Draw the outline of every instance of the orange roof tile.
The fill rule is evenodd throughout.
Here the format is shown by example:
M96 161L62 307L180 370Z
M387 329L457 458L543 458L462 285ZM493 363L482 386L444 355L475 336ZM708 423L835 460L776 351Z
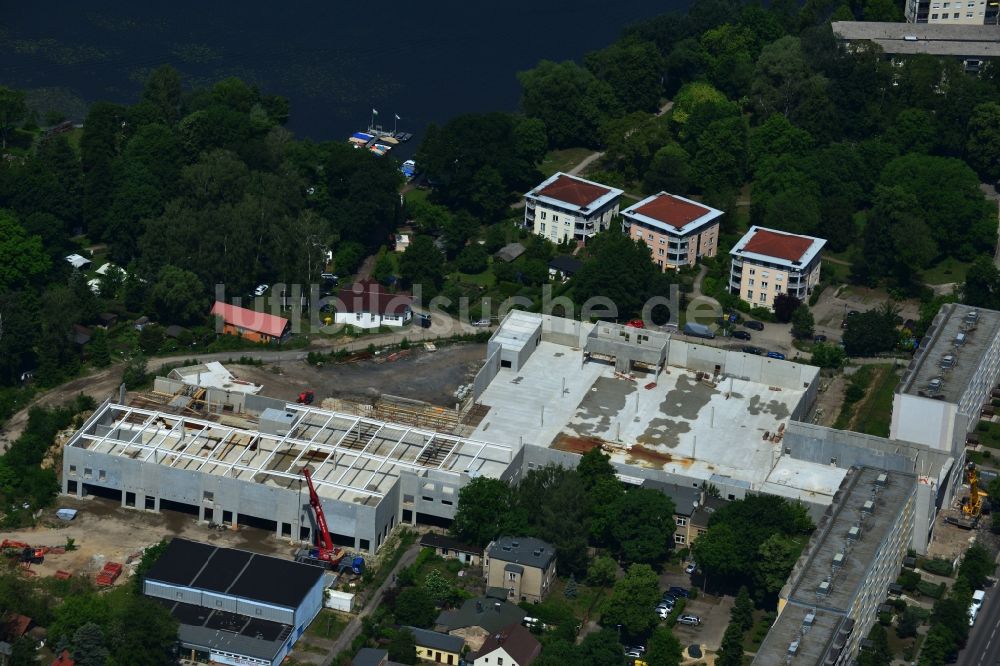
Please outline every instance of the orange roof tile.
M558 178L537 193L538 196L544 196L580 207L586 206L612 191L608 188L593 184L565 175L560 175Z
M776 232L758 228L754 234L743 248L743 252L749 252L778 258L794 262L799 261L811 246L813 242L811 239L796 235Z
M709 208L689 202L669 194L657 195L652 201L632 210L631 212L647 216L679 229L710 212Z
M243 329L265 334L277 338L282 336L289 322L284 318L216 301L212 306L211 314L222 318L226 323Z

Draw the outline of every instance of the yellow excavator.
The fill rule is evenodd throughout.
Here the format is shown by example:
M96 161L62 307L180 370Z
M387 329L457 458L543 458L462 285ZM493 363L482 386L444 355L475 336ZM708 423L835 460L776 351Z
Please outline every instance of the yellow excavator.
M982 511L983 499L989 495L979 487L979 476L974 463L969 461L966 468L966 479L970 487L970 492L969 497L963 500L962 509L962 513L964 518L973 522L977 521Z

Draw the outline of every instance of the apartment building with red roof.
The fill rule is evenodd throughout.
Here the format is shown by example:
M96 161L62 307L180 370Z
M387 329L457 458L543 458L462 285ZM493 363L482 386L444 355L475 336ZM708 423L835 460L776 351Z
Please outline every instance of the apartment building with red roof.
M652 259L663 271L674 270L695 265L700 257L711 257L717 255L720 221L723 212L696 201L661 191L644 199L621 212L624 233L632 238L643 242L649 247Z
M613 218L619 213L619 202L624 191L560 172L551 176L525 195L525 209L524 226L536 234L556 243L567 241L585 242L587 238L610 227Z
M787 293L804 301L819 282L822 250L827 240L809 236L789 233L756 226L752 226L730 251L732 261L729 285L732 293L754 306L767 308L773 311L775 298L780 294Z

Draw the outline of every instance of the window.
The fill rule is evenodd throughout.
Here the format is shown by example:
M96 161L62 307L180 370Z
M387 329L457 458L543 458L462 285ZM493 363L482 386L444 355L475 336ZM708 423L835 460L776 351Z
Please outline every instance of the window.
M935 13L931 15L932 20L933 19L938 19L938 15L939 14Z
M950 2L944 2L943 5L944 8L948 8L950 6Z
M659 244L661 245L665 244L665 240L662 238L659 239Z
M763 303L767 302L767 294L763 292L759 294L759 302Z
M762 271L761 276L764 278L768 278L769 276L769 272L767 271Z
M541 233L545 233L546 229L546 227L545 223L541 223L540 226L540 231Z
M948 19L949 17L949 13L942 13L941 16L942 19Z
M755 281L751 278L749 279L748 280L748 286L754 286Z
M450 506L453 505L453 501L449 500L444 500L443 498L441 501L442 504Z
M98 480L101 481L105 481L106 479L106 471L104 470L99 470L98 475Z
M545 211L541 211L540 214L540 219L544 220L547 218L547 214Z
M509 572L508 574L509 580L513 581L516 580L516 573L512 572Z
M422 496L422 500L428 502L432 502L435 500L431 497L427 496Z
M685 517L677 516L676 515L675 520L677 526L686 526L688 521L689 520Z
M77 469L76 465L70 465L70 466L69 470L71 475L76 475L77 471Z
M209 502L215 501L214 500L214 492L212 491L203 491L203 500Z
M499 666L503 666L503 659L502 657L498 657L497 659L497 663Z
M775 276L775 282L782 282L784 278L784 276L779 274Z
M768 282L762 282L761 285L762 289L766 290L768 287Z
M677 533L675 533L674 536L674 540L676 544L686 544L686 535Z
M558 222L559 218L558 219L558 215L553 214L552 221L554 222Z
M650 241L654 240L654 237L651 233L647 236Z
M658 255L661 256L665 255L664 254L664 250L665 249L661 248L658 251Z
M755 275L755 269L751 268L750 270L749 268L749 275Z
M84 468L84 477L90 479L88 478L92 478L93 474L93 472L91 468Z
M747 300L753 301L753 292L752 290L748 290L747 293Z

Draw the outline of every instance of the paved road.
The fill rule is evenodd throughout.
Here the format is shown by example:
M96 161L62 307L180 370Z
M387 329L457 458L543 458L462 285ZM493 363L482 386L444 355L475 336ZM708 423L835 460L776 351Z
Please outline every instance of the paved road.
M401 569L413 563L421 549L419 544L413 544L402 556L391 572L366 605L362 611L353 617L335 642L333 647L327 657L323 662L323 666L329 666L340 653L351 648L351 644L361 631L362 625L362 618L371 614L380 604L385 593L394 583L396 576Z
M995 585L991 588L987 588L985 600L974 625L970 630L969 638L964 649L960 651L957 661L958 666L997 666L1000 662L1000 595L1000 586ZM991 535L981 532L979 537L981 541L985 539L986 545L996 552L996 543ZM1000 555L995 560L1000 559Z

